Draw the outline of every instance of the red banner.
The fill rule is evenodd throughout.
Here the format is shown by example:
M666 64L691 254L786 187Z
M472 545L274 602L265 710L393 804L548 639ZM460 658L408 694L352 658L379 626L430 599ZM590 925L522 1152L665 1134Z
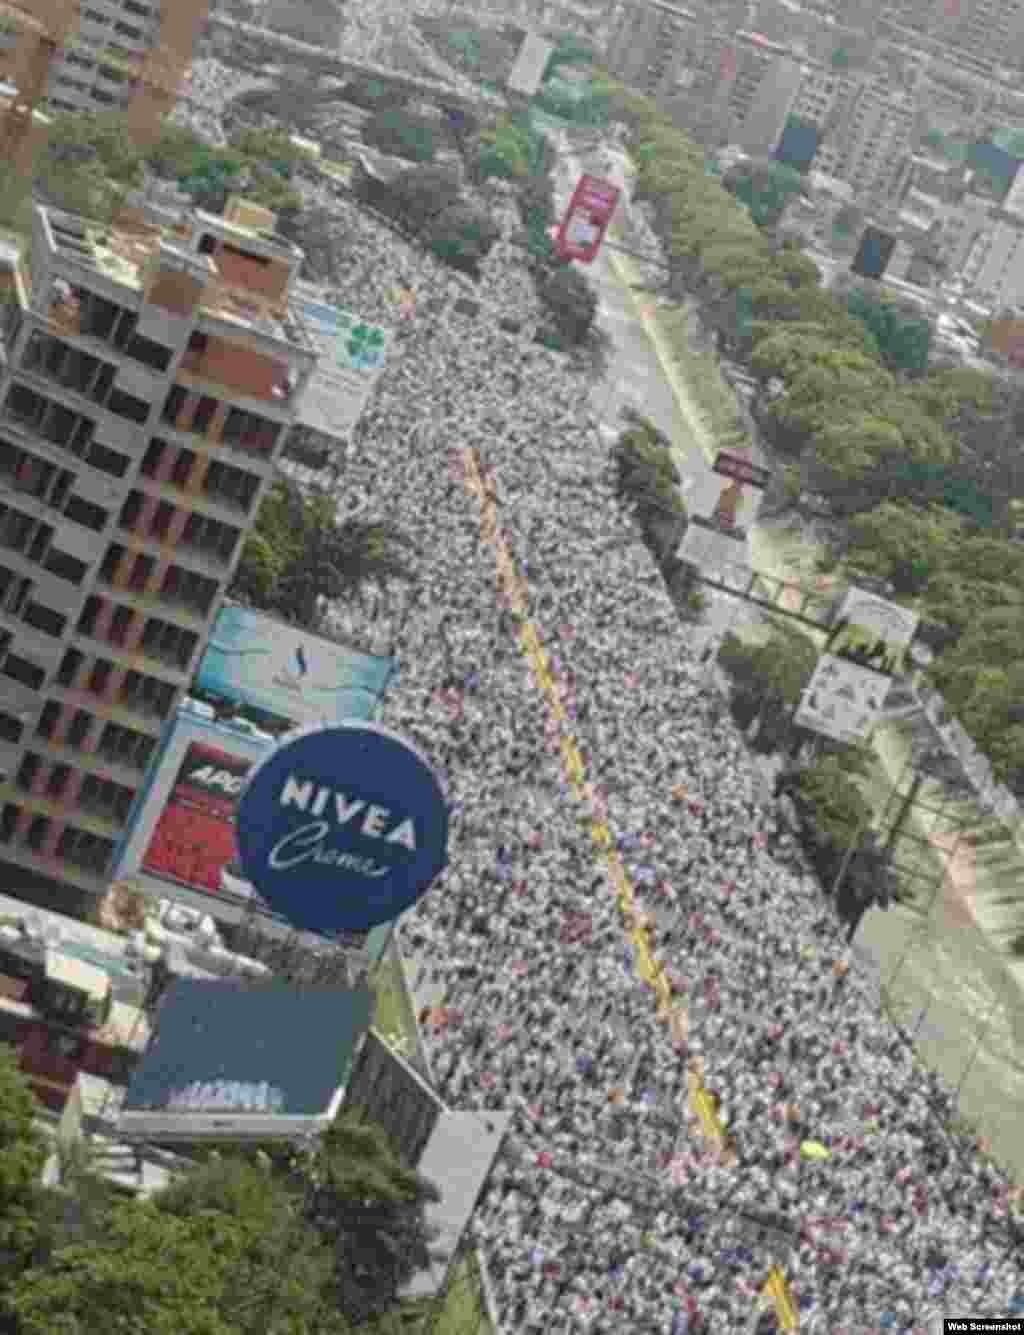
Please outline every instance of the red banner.
M590 264L597 254L617 205L620 193L619 188L606 180L585 174L579 180L556 235L555 246L561 257Z
M236 858L234 826L237 801L250 766L249 761L209 746L192 742L188 746L172 790L158 820L142 862L143 868L184 886L214 894L224 894L223 869Z

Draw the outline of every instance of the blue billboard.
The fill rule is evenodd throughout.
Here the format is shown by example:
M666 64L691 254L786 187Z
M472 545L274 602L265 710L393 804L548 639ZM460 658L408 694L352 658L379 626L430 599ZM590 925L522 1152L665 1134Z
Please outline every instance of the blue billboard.
M236 835L242 872L269 907L298 929L329 935L344 930L363 930L395 918L423 895L446 864L449 809L436 774L423 757L403 738L374 723L351 722L304 732L285 741L251 769L237 809Z
M230 603L222 607L216 619L196 676L196 687L207 694L253 708L300 726L335 723L345 718L369 719L375 716L383 692L396 666L393 658L366 654L324 639L250 609Z

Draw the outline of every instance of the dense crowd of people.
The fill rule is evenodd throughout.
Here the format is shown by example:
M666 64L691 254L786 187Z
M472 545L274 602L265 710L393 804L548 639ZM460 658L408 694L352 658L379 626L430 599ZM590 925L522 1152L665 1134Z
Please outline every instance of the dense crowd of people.
M348 478L371 512L394 521L416 540L416 596L391 629L401 666L384 718L437 762L453 806L449 869L401 927L402 948L445 985L445 1010L430 1034L432 1065L446 1102L459 1109L514 1109L514 1126L473 1222L507 1332L693 1332L754 1330L756 1300L773 1260L784 1265L807 1332L932 1332L939 1317L1024 1311L1021 1245L1015 1240L1012 1186L972 1142L945 1129L952 1098L916 1061L878 1011L877 997L819 888L779 828L776 813L641 540L615 497L610 458L592 410L593 384L531 338L541 315L515 234L513 204L490 201L503 231L476 285L418 251L333 191L305 184L306 201L332 210L339 239L330 298L393 331L387 367L347 449ZM547 650L592 787L583 800L564 774L558 725L528 667L465 467L465 450L475 452L505 540L530 591L530 615ZM678 1023L666 1025L639 974L604 856L591 837L595 815L610 826L673 989ZM705 1141L687 1106L689 1071L714 1091L728 1136L720 1147ZM743 1211L771 1209L784 1224L781 1241L751 1229Z

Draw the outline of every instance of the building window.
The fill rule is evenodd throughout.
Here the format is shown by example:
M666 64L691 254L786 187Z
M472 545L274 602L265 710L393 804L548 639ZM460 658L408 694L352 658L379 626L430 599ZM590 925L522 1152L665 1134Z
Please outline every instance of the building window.
M51 609L30 601L22 619L26 624L46 634L59 638L63 635L67 621L67 617Z
M61 686L71 686L75 680L79 669L85 660L85 656L80 650L72 648L65 652L57 671L56 680Z
M66 734L66 746L76 750L81 748L89 734L95 718L87 711L81 709L76 711Z
M193 451L183 449L179 452L171 472L169 480L177 487L183 488L187 485L196 457Z
M85 457L87 463L98 470L118 478L122 478L127 470L130 458L98 442L94 442L89 449Z
M167 662L182 670L186 670L191 660L198 642L198 637L195 633L156 618L148 619L143 634L141 644L143 651L151 656Z
M67 825L61 836L57 846L57 855L64 860L96 875L103 875L107 870L115 845L109 840Z
M29 793L42 765L41 757L31 752L27 752L23 757L15 777L16 786Z
M152 439L147 447L146 452L140 465L140 472L145 476L151 478L155 476L164 453L169 448L166 442L158 439Z
M248 514L259 487L259 479L254 475L214 460L208 469L204 482L203 492L213 500L239 509Z
M10 743L16 743L20 741L24 728L24 724L22 720L13 715L0 711L0 740Z
M170 502L161 501L155 511L149 532L150 536L159 541L163 541L166 537L172 520L175 514L175 508Z
M122 823L126 820L134 797L133 790L113 781L89 774L83 782L78 801L82 808Z
M122 764L143 772L148 765L155 743L152 739L117 724L109 723L103 728L98 752L112 763Z
M50 819L45 816L36 816L29 827L25 842L28 847L34 851L40 851L44 843L50 827Z
M216 581L185 570L173 564L168 570L161 587L161 596L169 601L178 602L201 615L206 615L217 593L218 585Z
M134 613L131 608L124 605L119 605L114 612L108 637L110 643L117 646L123 646L134 619Z
M49 740L52 736L63 711L63 707L59 702L51 700L44 706L36 727L36 735Z
M229 563L239 535L239 531L218 521L197 513L190 514L181 538L182 545L212 556L221 563Z
M73 496L64 509L65 517L95 532L100 532L105 527L107 519L107 511L101 507L85 500L78 496Z
M176 424L177 420L185 406L187 401L187 390L181 386L173 385L169 392L162 411L162 420L172 426Z
M88 679L87 688L91 693L102 695L110 676L112 669L112 664L105 660L97 660L94 664Z
M150 579L156 566L156 562L154 558L145 554L138 554L133 564L128 583L128 588L132 591L138 593L145 593Z
M160 718L165 718L171 707L176 689L168 683L132 670L126 676L120 696L121 700L132 708Z
M172 357L171 350L151 340L135 334L128 343L125 349L126 355L138 361L153 370L162 373L166 372Z
M8 654L4 662L2 671L4 675L34 690L38 690L42 687L46 675L43 669L25 659L13 654Z
M148 418L149 406L145 401L115 388L111 393L107 401L106 406L109 411L117 415L140 424L144 424Z
M44 567L48 572L68 581L74 585L79 585L87 572L89 566L71 555L54 548L47 557L44 563Z
M26 577L20 576L5 568L0 567L0 609L15 617L19 615L33 587L32 581ZM9 640L9 635L4 641L4 646Z
M123 503L118 522L120 527L129 532L133 532L143 508L145 498L141 492L133 490L128 495ZM111 554L116 551L119 558L125 549L118 546L109 549L103 564L102 572L107 579L112 576L116 560L108 573L108 563L111 558Z

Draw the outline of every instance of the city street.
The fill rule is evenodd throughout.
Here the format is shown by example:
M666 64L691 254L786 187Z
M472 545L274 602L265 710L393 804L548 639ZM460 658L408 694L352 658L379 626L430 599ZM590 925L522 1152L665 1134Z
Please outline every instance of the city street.
M962 1085L961 1108L982 1126L1002 1156L1024 1171L1024 1143L1019 1130L1024 1098L1024 1076L1010 1056L1024 1013L1021 990L1024 967L1010 967L978 929L972 905L974 882L960 860L955 883L949 879L926 918L903 908L868 911L857 936L859 950L886 982L892 981L892 994L912 1029L920 1023L918 1047L955 1087ZM600 297L598 321L611 342L607 378L594 392L595 408L605 432L617 434L623 427L617 415L623 403L632 404L669 437L691 514L711 515L724 481L712 471L714 445L658 326L656 298L633 288L643 280L637 263L607 246L584 271ZM765 573L795 580L793 538L777 525L752 524L761 497L747 489L741 521L750 527L750 538L742 549L748 564ZM749 634L767 625L758 606L706 587L708 610L693 638L707 645L743 625ZM579 163L563 145L557 202L563 211L583 170L603 175L599 157ZM878 795L880 807L903 766L884 728L876 734L875 749L888 780ZM766 758L760 765L767 777L778 763Z

